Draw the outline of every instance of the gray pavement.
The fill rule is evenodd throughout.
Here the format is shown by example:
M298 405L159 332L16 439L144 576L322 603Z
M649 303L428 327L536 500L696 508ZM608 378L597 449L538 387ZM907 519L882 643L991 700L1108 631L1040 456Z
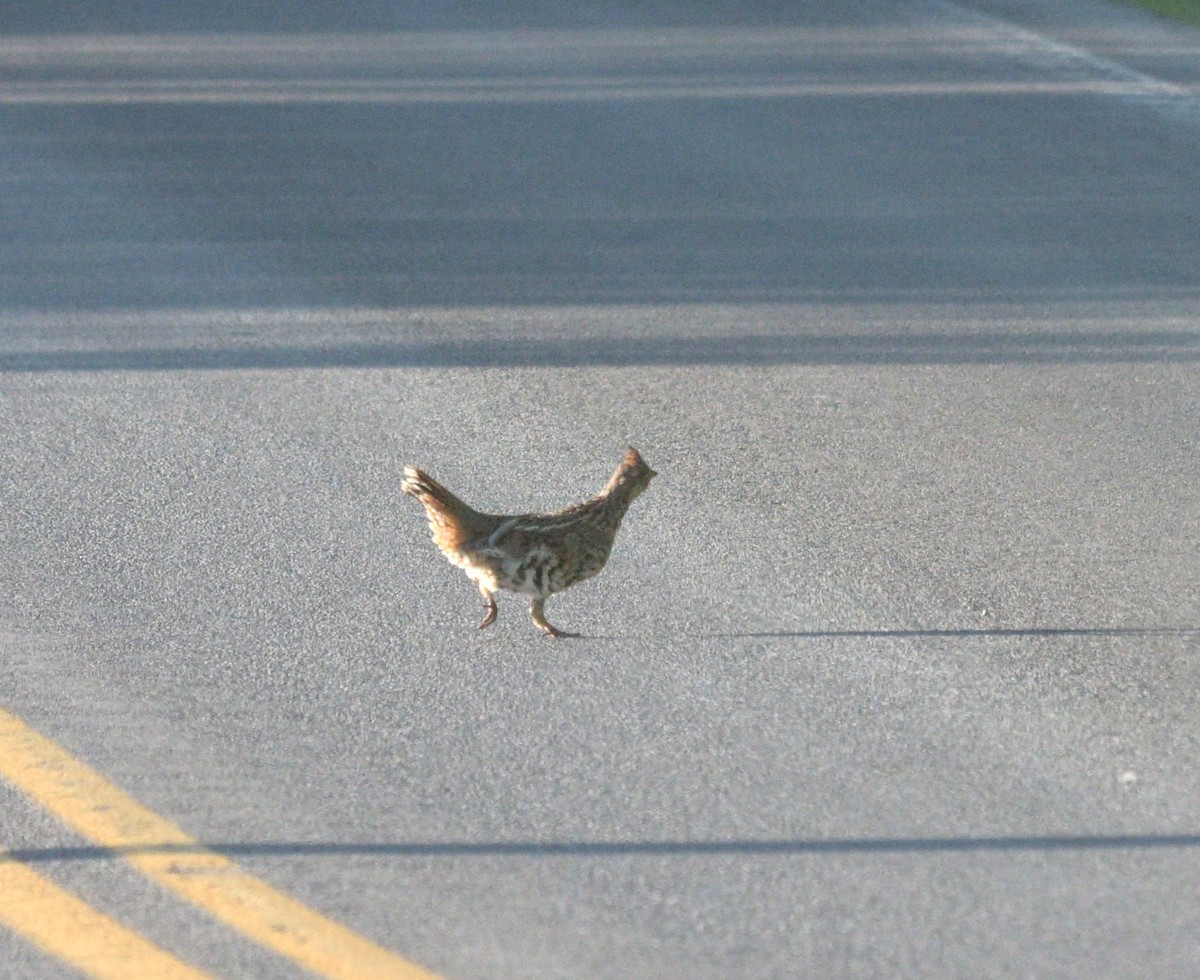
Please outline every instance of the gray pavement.
M0 703L157 811L299 900L448 977L1190 976L1200 972L1200 753L1195 696L1200 688L1200 34L1121 7L1052 1L672 8L674 4L412 9L311 4L289 16L131 5L38 4L0 24ZM418 507L398 491L401 465L418 462L477 506L499 512L560 506L598 490L629 442L662 474L634 506L602 576L550 602L551 620L586 637L558 643L536 637L520 600L502 600L498 624L480 635L478 595L434 550ZM95 854L23 796L0 783L0 845L180 956L221 976L292 976L291 966ZM0 929L6 976L65 976L54 960Z

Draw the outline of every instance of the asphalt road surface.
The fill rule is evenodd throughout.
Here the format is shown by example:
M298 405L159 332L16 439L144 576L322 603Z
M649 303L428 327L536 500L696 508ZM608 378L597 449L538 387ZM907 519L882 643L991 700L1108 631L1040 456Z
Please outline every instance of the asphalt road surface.
M0 973L13 979L71 976L70 944L96 934L83 968L130 977L146 948L218 977L367 976L367 949L451 978L1162 977L1200 974L1200 34L1125 8L1063 0L777 4L361 4L232 5L18 4L0 16L0 848ZM586 637L558 642L536 636L521 600L503 596L497 625L478 633L479 595L433 548L419 507L398 490L402 465L417 462L477 506L499 512L557 508L596 492L631 443L661 475L631 510L603 575L549 602L551 620ZM293 903L264 934L238 896L260 887ZM303 929L341 932L328 962L274 941ZM6 901L19 879L41 903Z

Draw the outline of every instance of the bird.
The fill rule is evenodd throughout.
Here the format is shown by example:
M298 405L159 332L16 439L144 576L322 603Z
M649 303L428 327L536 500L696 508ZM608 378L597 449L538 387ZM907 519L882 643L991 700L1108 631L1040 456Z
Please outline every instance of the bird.
M547 598L597 574L604 568L621 522L633 500L640 496L656 473L631 446L605 486L591 499L549 514L493 515L475 510L422 470L414 466L405 466L401 490L423 503L435 543L447 559L470 576L485 600L485 616L478 629L486 629L497 619L496 592L506 590L530 596L530 615L537 629L549 637L580 636L560 630L546 620L544 608Z

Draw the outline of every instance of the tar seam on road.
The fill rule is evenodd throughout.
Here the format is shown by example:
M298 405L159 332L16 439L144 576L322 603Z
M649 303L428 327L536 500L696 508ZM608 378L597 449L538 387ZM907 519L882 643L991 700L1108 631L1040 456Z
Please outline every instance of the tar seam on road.
M12 714L0 709L0 774L93 844L116 851L156 845L186 849L167 853L125 853L121 857L143 875L213 915L218 920L305 969L327 978L410 980L432 980L434 974L342 926L240 869L231 859L206 848L175 825L147 809L55 743L36 732Z
M136 932L125 927L0 850L0 923L59 959L89 976L106 980L126 980L130 977L153 977L157 980L208 980L210 974L194 968L171 955Z
M194 82L128 81L104 82L7 82L0 84L0 105L282 104L328 104L527 103L796 98L910 98L984 96L1114 96L1129 99L1186 99L1192 96L1189 87L1151 79L1028 80L1024 81L963 80L959 81L821 83L798 78L664 81L620 77L613 79L504 79L344 81L278 80L199 80Z

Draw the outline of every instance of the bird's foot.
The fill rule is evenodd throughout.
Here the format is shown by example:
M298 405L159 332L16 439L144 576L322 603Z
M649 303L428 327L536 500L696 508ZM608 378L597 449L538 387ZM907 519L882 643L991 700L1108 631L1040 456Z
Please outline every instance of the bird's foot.
M543 635L549 637L557 639L562 638L581 638L584 634L561 630L546 622L543 626L539 626Z
M544 599L535 598L531 603L530 609L531 617L535 625L544 635L555 638L567 638L578 637L582 634L566 632L558 629L546 620L544 613Z
M494 599L492 599L485 603L486 613L484 618L478 628L481 630L485 629L492 624L497 619L498 607Z

